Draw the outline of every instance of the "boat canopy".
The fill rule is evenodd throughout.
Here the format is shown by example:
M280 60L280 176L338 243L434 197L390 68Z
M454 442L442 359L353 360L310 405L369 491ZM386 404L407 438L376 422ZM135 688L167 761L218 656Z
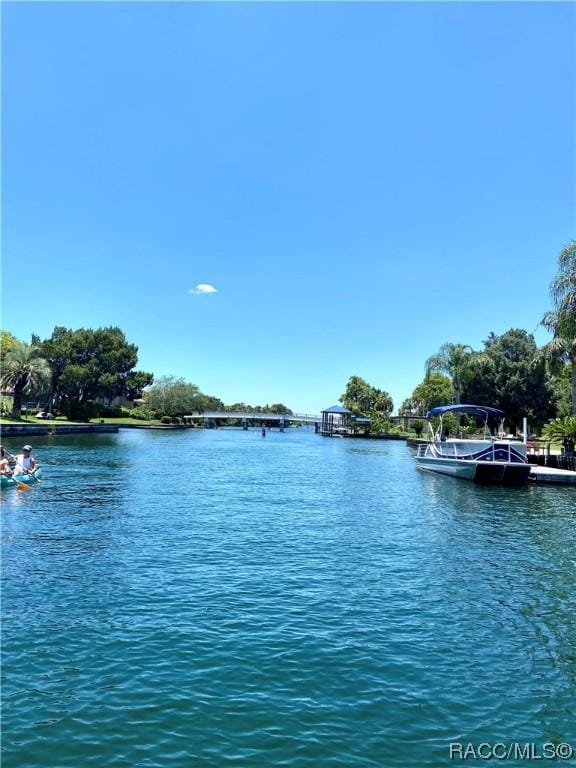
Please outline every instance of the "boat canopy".
M491 417L500 419L504 419L505 413L499 409L492 407L467 404L454 404L456 405L440 406L431 409L426 415L426 420L436 416L442 416L447 413L456 412L479 416L483 417L486 420Z

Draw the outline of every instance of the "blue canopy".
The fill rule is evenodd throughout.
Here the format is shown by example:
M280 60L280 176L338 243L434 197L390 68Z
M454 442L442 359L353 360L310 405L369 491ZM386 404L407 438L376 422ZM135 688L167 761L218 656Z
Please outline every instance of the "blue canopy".
M491 417L502 419L505 417L504 412L499 409L492 407L467 404L455 404L457 405L440 406L433 408L426 414L426 418L429 419L435 416L442 416L446 413L455 412L464 413L482 417L486 420Z

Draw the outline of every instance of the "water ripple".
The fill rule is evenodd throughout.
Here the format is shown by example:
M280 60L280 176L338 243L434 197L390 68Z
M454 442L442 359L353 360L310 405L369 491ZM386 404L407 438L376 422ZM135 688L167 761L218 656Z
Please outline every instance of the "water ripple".
M576 720L576 641L574 496L572 490L534 487L518 489L487 488L417 472L411 451L402 444L325 440L299 429L261 439L258 431L189 431L177 434L129 432L114 436L38 439L35 449L44 459L46 481L32 493L3 495L3 768L220 766L229 764L299 768L447 765L450 741L571 741ZM176 453L187 471L166 478L160 459Z

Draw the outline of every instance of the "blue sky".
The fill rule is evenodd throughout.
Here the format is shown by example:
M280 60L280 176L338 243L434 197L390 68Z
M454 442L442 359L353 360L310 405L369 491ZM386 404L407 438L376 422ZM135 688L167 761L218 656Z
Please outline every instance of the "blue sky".
M397 408L423 377L425 359L448 340L479 347L488 334L519 326L533 332L549 304L548 289L561 247L575 237L575 5L566 3L5 3L2 9L3 327L26 341L32 332L47 338L56 324L72 328L119 325L139 348L139 368L184 377L227 402L284 403L296 410L312 412L335 403L353 373L390 392ZM190 293L199 283L217 290Z

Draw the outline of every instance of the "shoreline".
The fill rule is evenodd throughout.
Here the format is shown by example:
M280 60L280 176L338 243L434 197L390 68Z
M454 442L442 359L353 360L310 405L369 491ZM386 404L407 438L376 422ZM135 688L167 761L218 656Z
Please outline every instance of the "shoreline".
M175 430L190 429L185 425L144 425L122 424L52 424L48 425L36 424L0 424L0 431L3 437L28 436L41 436L75 434L106 433L118 433L120 429L141 429L164 430Z
M161 430L161 431L186 430L192 429L191 425L185 424L154 424L143 424L117 423L113 424L107 423L102 424L98 423L57 423L51 422L47 424L40 424L0 423L0 432L4 437L25 436L41 436L75 434L106 433L118 433L120 429ZM347 439L390 440L404 440L411 444L411 439L403 435L391 434L374 434L351 434L338 436Z

